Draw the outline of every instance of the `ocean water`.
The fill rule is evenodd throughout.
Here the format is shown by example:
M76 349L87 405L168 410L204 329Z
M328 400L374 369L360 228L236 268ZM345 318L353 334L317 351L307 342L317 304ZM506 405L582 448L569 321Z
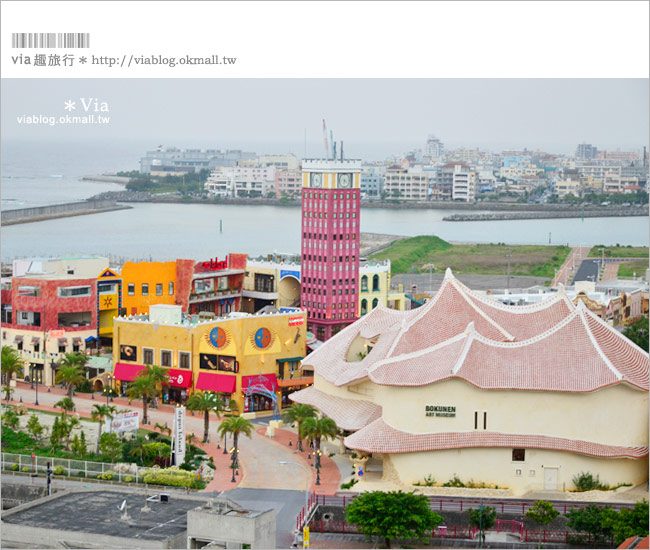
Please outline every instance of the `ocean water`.
M168 260L178 258L205 259L235 251L255 255L273 252L295 253L300 251L300 209L296 207L201 204L133 204L133 209L9 226L2 229L2 260L70 254L100 254L129 259ZM2 209L9 209L82 200L99 192L122 189L122 185L79 181L83 175L113 171L137 169L139 157L153 144L127 141L119 143L78 143L2 142ZM435 234L448 241L465 242L503 242L511 244L549 244L549 238L552 244L589 245L604 244L649 245L649 217L495 221L485 222L443 222L442 217L452 214L453 210L419 210L361 209L361 231L409 236Z

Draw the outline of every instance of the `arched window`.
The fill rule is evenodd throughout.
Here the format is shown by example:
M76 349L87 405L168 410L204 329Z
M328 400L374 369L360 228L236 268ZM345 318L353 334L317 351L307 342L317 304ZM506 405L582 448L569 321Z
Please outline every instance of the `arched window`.
M366 299L363 299L361 302L361 315L365 315L367 312L368 304Z
M378 305L378 298L374 298L376 299L373 299L372 305L372 309L375 309Z
M373 286L372 288L373 292L376 292L380 290L380 288L379 275L375 274L373 277Z
M363 275L361 279L361 291L363 292L367 292L368 290L368 277L365 275Z

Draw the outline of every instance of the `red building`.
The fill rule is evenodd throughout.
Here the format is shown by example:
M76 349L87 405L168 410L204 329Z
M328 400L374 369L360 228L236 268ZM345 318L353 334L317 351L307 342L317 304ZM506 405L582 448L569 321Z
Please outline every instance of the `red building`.
M303 309L307 309L308 330L314 334L318 340L325 341L358 318L358 296L360 229L360 162L353 160L304 160L303 166L302 215L302 277L301 300Z
M188 304L188 310L190 314L197 314L201 312L208 312L220 316L230 312L236 312L240 310L247 255L230 253L223 261L216 258L205 261L200 261L195 263L190 289Z
M2 290L2 344L17 349L29 368L24 374L31 377L37 373L42 383L49 385L53 384L54 376L52 365L66 354L78 351L85 351L86 341L96 340L98 327L97 294L97 280L93 278L81 278L45 275L13 277L10 283L4 283Z

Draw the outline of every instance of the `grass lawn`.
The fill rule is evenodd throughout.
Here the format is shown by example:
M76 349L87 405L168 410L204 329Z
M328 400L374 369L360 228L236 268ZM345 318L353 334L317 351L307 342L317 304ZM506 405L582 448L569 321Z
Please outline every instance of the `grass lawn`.
M448 266L456 273L473 274L489 274L498 275L505 274L507 270L507 250L511 249L510 266L510 275L522 275L552 278L556 268L560 267L570 251L570 247L562 246L490 244L463 244L453 245L435 236L421 236L398 241L386 249L372 256L371 259L390 259L393 273L406 273L413 269L425 273L429 271L429 264L433 264L437 273L444 272Z
M618 276L624 278L629 278L633 277L636 272L636 277L640 276L644 276L645 272L649 267L649 261L647 260L631 261L622 263L619 265Z
M600 258L602 255L601 249L605 247L605 253L606 257L617 257L626 258L631 257L648 258L649 254L649 247L644 247L618 246L620 245L603 247L602 245L597 245L592 247L588 255L590 257L595 257Z

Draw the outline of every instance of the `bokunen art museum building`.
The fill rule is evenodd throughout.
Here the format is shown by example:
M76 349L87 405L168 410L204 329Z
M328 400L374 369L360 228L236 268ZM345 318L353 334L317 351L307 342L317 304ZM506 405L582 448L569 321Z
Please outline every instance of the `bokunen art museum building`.
M314 385L290 395L292 401L313 405L349 433L343 441L348 448L381 459L383 479L407 486L431 474L440 484L454 477L509 488L515 495L531 490L568 490L574 488L572 478L583 471L599 475L601 482L614 486L623 483L640 484L648 479L648 354L581 305L576 308L563 291L536 305L505 306L464 286L448 271L437 295L419 309L400 312L379 307L338 333L302 362L314 368Z

